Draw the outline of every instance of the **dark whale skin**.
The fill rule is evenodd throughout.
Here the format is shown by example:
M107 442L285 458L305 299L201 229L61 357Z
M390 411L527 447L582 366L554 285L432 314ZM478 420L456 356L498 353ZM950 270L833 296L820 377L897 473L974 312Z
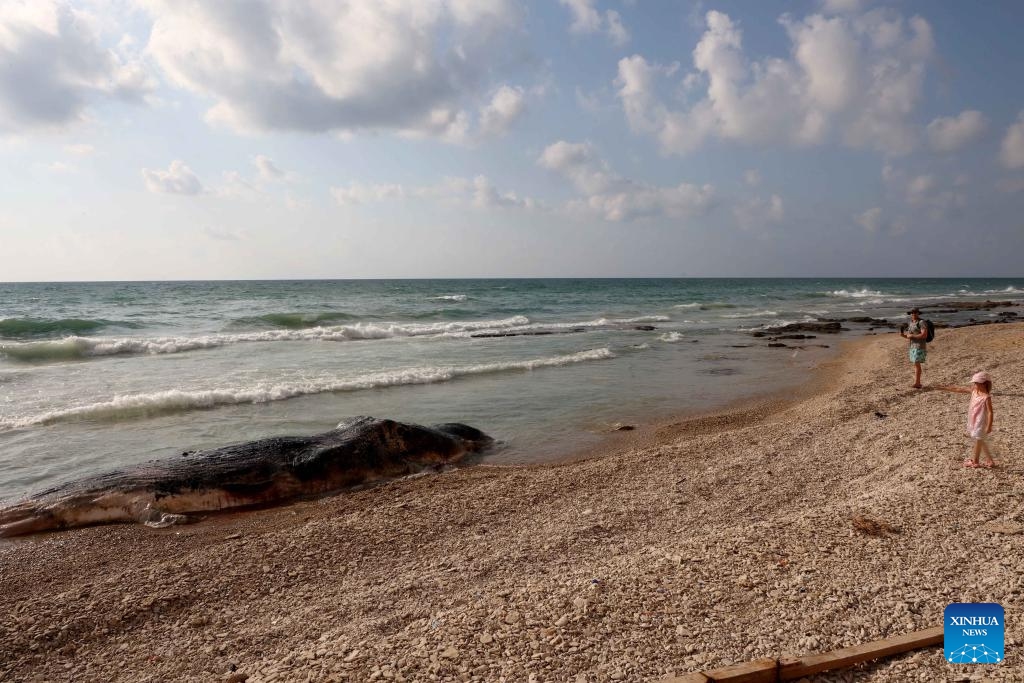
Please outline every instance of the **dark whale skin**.
M268 505L344 489L364 483L411 474L430 466L457 462L469 454L482 451L493 443L493 439L475 428L457 423L440 424L431 428L384 419L357 417L342 422L336 429L306 437L274 437L195 452L182 457L156 461L79 480L47 489L0 511L0 538L102 523L135 521L158 527L186 521L186 514L256 505Z

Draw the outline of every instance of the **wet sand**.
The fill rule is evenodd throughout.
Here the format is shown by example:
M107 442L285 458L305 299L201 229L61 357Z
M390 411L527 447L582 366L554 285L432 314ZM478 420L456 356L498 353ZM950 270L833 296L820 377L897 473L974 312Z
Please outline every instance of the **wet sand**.
M1007 662L998 667L950 666L935 648L819 677L822 681L991 680L1024 680L1024 621L1024 465L1017 456L1024 437L1024 324L944 330L929 351L925 384L963 384L979 368L993 373L998 469L964 469L966 396L931 390L914 391L904 343L893 334L855 340L792 395L639 431L600 457L557 465L522 467L475 466L270 510L224 515L190 526L160 530L128 525L97 527L0 542L0 680L243 680L645 681L767 656L820 652L941 624L943 608L953 601L994 601L1006 607ZM892 530L873 537L854 527L857 515L887 524Z

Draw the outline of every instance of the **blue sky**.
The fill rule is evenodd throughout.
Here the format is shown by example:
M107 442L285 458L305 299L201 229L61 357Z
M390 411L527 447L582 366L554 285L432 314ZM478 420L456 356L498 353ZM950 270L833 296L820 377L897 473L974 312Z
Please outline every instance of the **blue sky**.
M1024 91L1018 86L1024 48L1015 34L1024 21L1022 3L835 0L780 2L617 0L348 0L229 0L213 3L196 0L7 0L0 7L0 280L431 277L694 276L1019 276L1024 237Z

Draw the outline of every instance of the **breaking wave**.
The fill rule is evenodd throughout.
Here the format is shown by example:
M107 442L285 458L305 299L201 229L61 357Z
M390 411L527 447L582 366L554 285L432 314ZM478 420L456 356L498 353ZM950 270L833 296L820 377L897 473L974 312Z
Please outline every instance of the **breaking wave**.
M239 343L317 340L328 341L347 341L435 335L462 336L477 330L506 329L530 324L526 316L516 316L508 319L424 324L370 323L291 330L286 329L230 334L214 334L192 337L109 337L69 337L59 340L0 344L0 355L16 361L29 362L57 361L119 355L159 355L222 347Z
M242 343L304 341L325 341L338 342L364 340L379 340L406 337L468 337L475 333L482 334L544 330L557 330L617 328L628 325L669 321L668 316L643 316L631 318L605 318L576 322L532 323L526 316L514 316L506 319L425 323L358 323L350 325L254 331L228 334L221 333L190 337L70 337L54 340L0 344L0 357L22 362L52 362L124 355L161 355L216 348Z
M703 310L724 309L737 308L737 305L725 302L691 302L693 303L679 304L672 306L677 309Z
M200 390L175 390L119 396L110 400L62 409L17 419L0 421L0 430L6 430L80 420L100 420L113 421L232 405L266 403L314 394L348 392L394 386L438 383L469 376L540 369L614 358L614 354L607 347L569 354L528 360L487 363L462 366L442 366L420 367L384 371L348 378L324 377L275 382L262 382L249 387Z
M558 323L533 323L512 328L514 330L549 329L553 330L581 328L612 328L624 325L646 323L669 322L671 318L660 315L642 316L631 318L600 318L587 321Z
M851 298L858 299L887 296L883 292L866 288L863 288L859 290L849 290L843 289L831 291L826 293L827 296L842 298Z

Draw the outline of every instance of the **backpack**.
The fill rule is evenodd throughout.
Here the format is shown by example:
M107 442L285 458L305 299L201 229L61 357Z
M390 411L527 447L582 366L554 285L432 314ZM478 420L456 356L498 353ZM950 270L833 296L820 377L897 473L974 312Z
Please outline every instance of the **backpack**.
M925 327L926 335L925 341L929 343L933 341L935 335L935 331L934 324L929 320L921 320Z

